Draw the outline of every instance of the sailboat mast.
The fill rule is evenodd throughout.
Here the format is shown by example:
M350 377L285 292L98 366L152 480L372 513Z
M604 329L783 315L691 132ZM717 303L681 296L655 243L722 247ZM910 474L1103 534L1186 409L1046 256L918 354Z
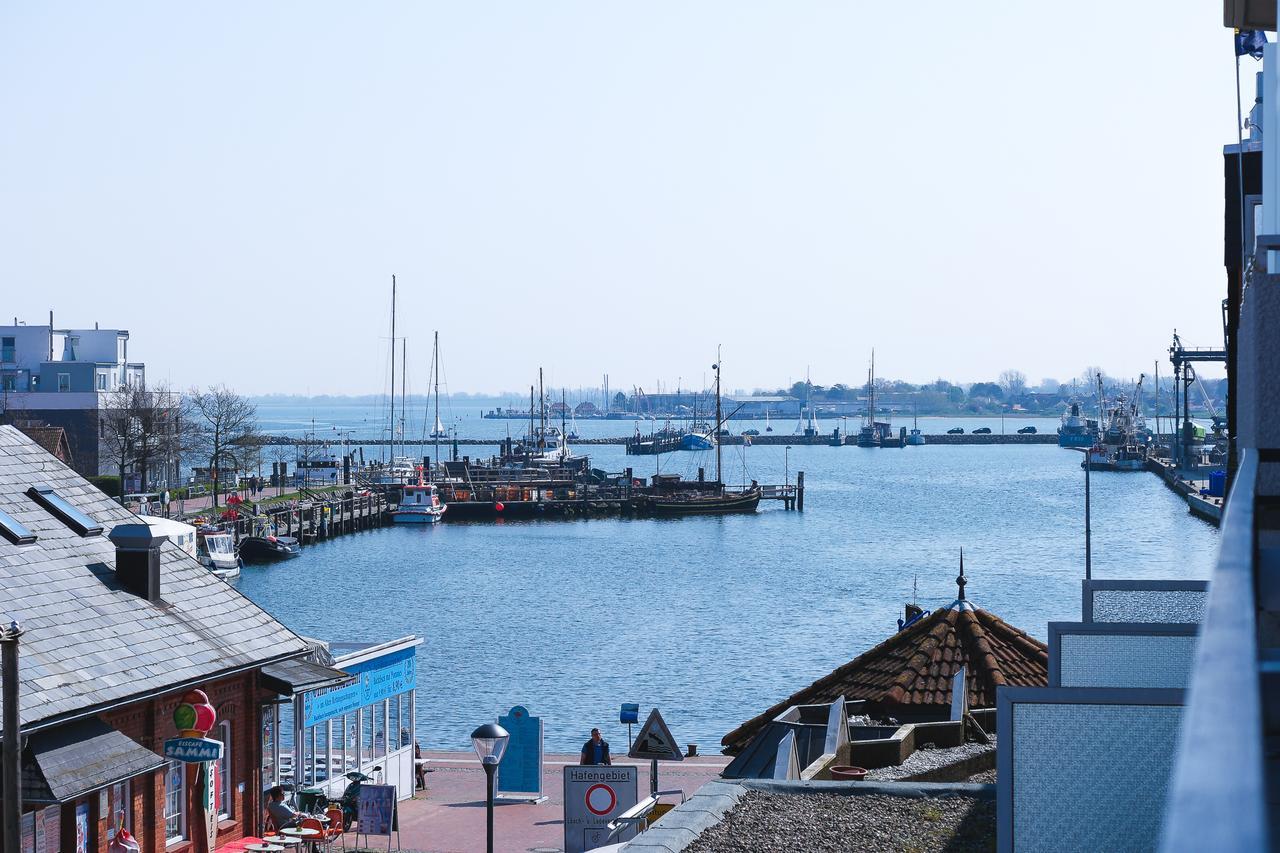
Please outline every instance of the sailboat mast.
M539 367L539 374L538 390L539 400L539 417L540 431L538 437L538 446L540 450L545 449L546 411L545 410L545 393L543 381L543 368Z
M392 280L393 285L392 300L391 331L391 367L390 392L391 396L390 417L390 462L394 465L395 453L395 373L396 363L395 356L396 324L396 278L393 273Z
M404 451L404 444L407 433L406 434L407 417L406 404L407 396L406 392L407 370L407 338L402 340L401 379L401 416L400 423L402 454Z
M567 409L565 389L562 387L561 435L560 440L560 454L562 462L567 453L567 439L566 416Z
M434 332L433 355L434 384L435 404L435 421L432 431L435 438L434 443L434 451L436 463L439 464L439 436L441 424L439 414L439 363L438 331Z
M531 383L530 391L529 428L528 440L529 438L530 447L526 449L525 454L526 467L528 467L529 458L535 442L534 413L534 387Z
M713 427L716 450L716 477L719 491L723 494L722 461L722 448L720 438L720 427L722 414L721 397L720 362L720 348L717 347L717 361L714 366L715 374L716 409L715 426Z

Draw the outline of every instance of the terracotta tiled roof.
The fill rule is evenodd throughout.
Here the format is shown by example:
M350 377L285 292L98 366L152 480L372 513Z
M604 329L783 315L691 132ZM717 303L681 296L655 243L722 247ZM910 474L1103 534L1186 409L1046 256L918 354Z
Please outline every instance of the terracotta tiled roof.
M744 747L766 723L791 706L827 703L842 695L848 700L867 700L871 709L891 715L894 710L946 713L951 703L951 678L961 668L968 664L967 684L970 708L995 708L997 686L1043 686L1047 684L1047 646L989 612L974 607L971 601L957 601L947 608L939 609L727 734L722 741L725 752L732 754Z
M69 461L70 455L68 442L65 431L62 427L35 426L19 425L19 430L38 444L43 449L65 463Z

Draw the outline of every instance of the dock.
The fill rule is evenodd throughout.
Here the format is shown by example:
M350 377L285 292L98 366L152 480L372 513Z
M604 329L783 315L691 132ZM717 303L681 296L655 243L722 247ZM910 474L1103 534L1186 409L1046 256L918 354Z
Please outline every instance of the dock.
M927 445L1057 445L1056 433L1046 432L1034 434L1000 433L982 434L930 434L925 436ZM752 446L773 446L796 445L826 446L832 443L831 433L821 433L813 436L768 434L753 436L729 435L720 437L723 446L742 446L749 437ZM427 447L438 443L442 446L484 446L501 447L507 439L458 437L446 440L420 439L396 439L395 446L414 447ZM261 442L268 445L305 446L333 446L333 440L309 439L292 436L271 435L262 437ZM624 446L634 441L634 436L571 439L569 443L575 446L609 445ZM348 446L391 446L389 439L363 439L351 438ZM839 437L842 445L856 446L856 434Z
M1147 469L1159 476L1166 486L1186 500L1190 513L1216 526L1220 525L1225 501L1224 497L1212 496L1200 494L1202 489L1208 489L1209 479L1190 476L1200 472L1180 470L1169 460L1157 458L1148 458L1146 463Z

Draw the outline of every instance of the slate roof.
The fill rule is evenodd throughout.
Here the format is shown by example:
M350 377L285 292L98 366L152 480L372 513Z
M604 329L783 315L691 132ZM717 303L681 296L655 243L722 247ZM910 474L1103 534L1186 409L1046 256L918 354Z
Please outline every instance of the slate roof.
M935 611L726 735L721 741L726 753L735 754L772 720L791 706L829 703L842 694L848 700L866 700L869 710L891 714L898 711L949 713L951 699L951 678L961 667L968 666L966 681L970 708L994 708L997 686L1046 686L1048 658L1046 645L987 611L975 607L972 602L960 598L950 606Z
M162 546L161 603L152 603L122 589L114 576L114 547L107 537L117 523L138 523L135 517L12 426L0 426L0 506L39 537L35 545L15 546L0 536L0 621L19 620L25 632L20 641L21 717L23 726L78 714L144 694L167 690L265 662L308 653L307 643L171 543ZM105 528L102 535L82 538L24 494L32 485L48 485Z

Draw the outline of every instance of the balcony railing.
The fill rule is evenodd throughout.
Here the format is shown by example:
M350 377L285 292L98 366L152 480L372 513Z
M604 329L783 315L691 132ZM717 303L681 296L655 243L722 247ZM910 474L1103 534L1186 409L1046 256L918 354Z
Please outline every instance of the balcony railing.
M1211 580L1170 792L1160 850L1165 851L1269 851L1268 800L1265 767L1266 753L1257 626L1255 508L1259 462L1257 451L1244 450L1222 521L1219 556Z

